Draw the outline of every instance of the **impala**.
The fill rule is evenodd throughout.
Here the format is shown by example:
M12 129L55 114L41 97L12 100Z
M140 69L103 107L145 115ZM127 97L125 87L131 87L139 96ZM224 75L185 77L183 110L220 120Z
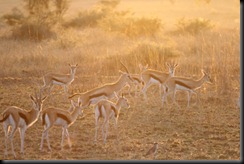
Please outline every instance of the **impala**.
M102 117L104 118L104 121L102 125L102 133L104 141L104 145L106 142L106 140L108 132L109 121L110 119L114 119L117 138L118 140L118 135L117 126L119 115L121 107L129 108L128 100L122 95L122 97L117 97L117 95L116 94L117 100L116 104L108 100L100 100L95 106L95 124L96 128L95 133L95 137L94 141L96 144L97 139L98 121L99 118ZM105 135L104 132L104 126L106 128Z
M18 107L14 106L7 107L7 108L2 114L2 118L0 122L3 122L3 124L5 135L5 151L4 156L8 156L8 150L7 143L8 139L10 139L12 151L12 153L16 159L16 155L14 149L13 142L13 138L15 133L17 129L19 129L21 141L21 148L20 150L21 154L24 154L24 143L25 133L27 129L28 128L34 124L38 119L41 109L42 111L42 106L43 102L46 98L47 97L41 98L41 92L38 97L36 92L35 97L34 97L30 95L30 97L33 103L33 109L27 111Z
M76 69L77 69L78 64L74 65L70 65L69 63L70 69L70 74L62 74L52 73L48 73L45 75L43 77L44 84L42 88L41 89L42 92L44 89L49 87L49 95L50 95L52 87L54 86L52 85L59 85L64 87L64 92L67 93L68 91L68 86L74 81Z
M190 100L192 93L196 94L197 96L196 90L200 88L203 84L204 82L211 83L212 83L212 80L208 74L203 70L201 70L202 74L203 74L201 78L197 80L192 79L188 78L180 77L172 77L167 80L163 85L165 86L165 90L164 94L162 98L162 108L166 97L171 93L173 93L172 98L174 103L176 103L175 100L175 95L177 90L180 90L187 91L188 95L188 103L187 107L189 107Z
M166 63L166 64L169 69L169 73L166 73L159 71L151 69L148 69L142 73L141 77L144 83L144 88L143 86L142 92L144 96L144 99L147 100L146 92L149 86L151 86L153 84L158 84L159 86L160 96L161 98L161 90L162 85L161 85L164 81L170 77L174 76L174 74L175 70L178 65L179 64L170 64Z
M113 83L109 83L99 87L93 89L83 93L76 93L70 96L69 98L71 98L77 95L79 95L83 107L87 107L92 104L96 104L99 100L104 99L110 99L116 96L114 95L117 94L126 86L128 82L132 81L132 79L126 67L126 72L118 71L122 74L121 75L117 81Z
M143 66L140 64L139 65L140 69L140 73L138 74L131 74L132 81L130 82L128 82L129 91L128 89L129 95L131 95L131 90L132 86L135 86L135 96L137 96L137 94L138 88L140 92L142 88L142 87L144 84L144 83L141 77L142 77L142 73L146 71L148 66L149 65Z
M44 136L46 138L48 145L48 149L51 150L48 134L48 130L49 131L51 127L56 126L61 126L63 130L62 132L61 149L63 149L63 145L64 137L65 134L68 140L69 147L71 147L71 143L70 138L68 131L68 127L69 127L74 123L78 116L83 114L83 109L82 111L81 104L79 98L78 99L78 103L73 102L71 99L72 109L73 107L72 112L71 112L57 108L48 108L42 111L42 116L41 114L42 122L43 127L44 125L44 130L42 134L42 137L40 147L40 151L42 151L43 147Z

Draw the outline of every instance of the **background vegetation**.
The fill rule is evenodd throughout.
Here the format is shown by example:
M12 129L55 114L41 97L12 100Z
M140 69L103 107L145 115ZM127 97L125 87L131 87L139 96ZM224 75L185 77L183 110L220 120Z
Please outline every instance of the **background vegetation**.
M212 85L205 84L199 91L202 103L197 107L193 107L191 112L174 114L174 112L164 113L166 119L153 129L163 132L162 136L168 137L172 134L173 140L163 139L163 143L168 143L168 150L172 150L172 145L181 145L182 152L184 146L190 146L179 143L179 133L175 134L171 129L177 129L177 121L169 123L166 118L177 119L188 129L190 125L183 117L191 118L195 116L193 128L199 128L197 118L208 123L207 127L200 126L216 133L221 129L216 130L210 129L217 124L214 120L219 120L218 124L232 132L231 137L221 141L226 142L230 141L234 146L230 152L225 151L228 146L224 143L219 147L210 149L207 154L196 156L190 154L191 150L187 149L188 155L185 155L185 159L240 159L240 145L239 112L231 113L235 107L236 100L240 94L240 30L239 15L234 12L241 9L239 2L225 0L226 6L234 9L221 10L215 6L222 5L221 1L217 2L207 0L203 1L197 0L190 1L188 5L198 8L196 13L190 13L186 16L176 17L174 12L164 13L169 10L183 10L176 5L184 2L175 0L161 2L166 6L159 11L165 15L161 17L145 16L138 16L133 10L120 7L132 1L106 0L94 1L93 5L78 9L75 15L68 15L74 2L66 0L27 0L21 1L22 7L14 8L9 12L3 13L0 22L0 96L1 112L9 105L14 105L26 108L30 107L28 96L35 89L43 84L42 77L45 73L52 71L62 73L69 73L68 63L79 63L75 80L70 87L69 93L82 92L115 80L119 77L119 69L123 70L119 61L123 61L131 73L139 73L139 64L148 65L152 69L167 71L166 62L174 61L179 64L175 74L179 76L191 77L197 79L201 76L201 69L205 69L211 76L214 81ZM143 101L139 103L131 99L133 113L127 112L122 117L121 136L127 137L126 127L133 123L133 117L142 120L140 113L142 109L145 115L151 115L156 120L163 119L156 115L161 98L155 99L155 92L150 92L152 104L138 107ZM119 147L116 155L109 157L107 153L100 156L83 155L84 159L128 159L141 159L141 157L129 154L132 145L136 145L137 151L142 152L139 139L130 142L129 147L126 142L124 147ZM177 151L173 149L174 154L158 156L162 159L172 159L177 158L181 159ZM69 106L69 102L64 102L56 95L56 106L64 108ZM54 154L50 157L45 153L43 159L64 159L65 154ZM191 141L196 144L194 136L202 136L206 134L190 131ZM182 106L186 106L186 96L179 96L178 99ZM89 129L94 126L91 112L88 118ZM233 129L224 123L233 120ZM33 154L27 157L33 160L40 157ZM147 134L141 129L140 134L147 136L154 135L153 133ZM58 92L62 88L54 87L54 93ZM53 104L51 100L47 100L46 105ZM144 142L153 142L149 138ZM73 155L72 159L81 159ZM0 149L4 150L3 141ZM119 156L119 151L126 152ZM188 13L188 9L184 9L184 13ZM147 117L146 123L151 124ZM140 128L146 126L140 123ZM37 129L39 134L40 130L39 124ZM4 136L2 129L0 136ZM196 114L193 109L199 110ZM214 144L208 141L207 145ZM89 131L83 135L88 136ZM96 152L103 151L98 148ZM150 130L149 126L145 132ZM125 115L129 115L127 120ZM162 130L162 126L167 129ZM186 137L184 141L188 142ZM88 148L93 150L92 146ZM219 112L222 117L218 116ZM195 147L196 145L189 145Z

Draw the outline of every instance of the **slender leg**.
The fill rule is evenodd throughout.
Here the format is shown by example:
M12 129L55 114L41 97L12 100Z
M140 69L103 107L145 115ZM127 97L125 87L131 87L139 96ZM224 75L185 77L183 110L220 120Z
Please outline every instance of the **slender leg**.
M189 108L190 101L192 94L192 92L190 91L188 91L188 101L187 108Z
M5 121L3 125L4 126L5 140L5 148L4 157L7 157L8 155L8 147L7 143L8 139L8 133L10 126L8 126L8 125Z
M146 92L148 88L151 84L150 80L147 84L146 82L146 85L143 87L142 92L144 96L144 100L148 101L147 100L147 97Z
M107 121L105 125L106 127L105 137L104 140L104 144L106 144L106 140L108 133L109 121Z
M12 127L12 130L10 134L10 139L11 145L12 153L14 156L15 159L16 157L16 155L14 151L13 138L15 133L17 129L17 128L14 124Z
M159 92L161 98L162 96L162 84L159 84L159 90L160 94Z
M41 142L40 147L40 151L42 151L43 147L43 143L45 135L45 132L46 126L44 126L44 130L43 130Z
M61 151L63 148L63 143L64 139L65 129L66 128L62 127L62 134L61 147Z
M117 118L114 117L114 122L116 134L116 139L118 143L118 131Z
M50 145L48 133L50 131L47 131L46 134L46 138L48 146L48 148L51 152L51 146Z
M66 135L68 140L68 144L71 149L72 144L71 146L71 143L70 136L67 128L65 128Z
M98 126L98 117L96 117L95 120L95 133L94 142L96 145L97 140L97 136Z
M21 141L21 154L24 154L24 141L25 135L26 127L23 127L19 129Z

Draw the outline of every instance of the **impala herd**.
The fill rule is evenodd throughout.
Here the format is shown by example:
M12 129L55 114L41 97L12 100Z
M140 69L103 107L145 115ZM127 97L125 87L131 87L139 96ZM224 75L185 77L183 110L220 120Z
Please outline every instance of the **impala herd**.
M15 106L7 107L0 117L0 122L3 122L3 127L5 135L5 149L4 156L8 156L8 149L7 142L10 138L12 153L15 159L16 157L13 144L13 138L17 129L19 129L21 140L21 147L20 152L24 155L24 139L26 130L36 122L40 118L44 127L41 140L40 149L42 152L43 148L44 139L46 139L48 145L48 149L51 150L48 133L52 126L62 126L62 133L61 148L63 148L64 137L67 136L69 148L71 147L71 143L68 131L68 127L74 123L78 116L83 114L83 110L89 106L94 104L95 122L95 131L94 144L97 140L98 121L100 117L104 118L104 121L102 125L102 134L105 145L108 132L109 121L112 117L115 122L116 133L118 138L117 125L118 119L121 107L129 108L130 106L128 101L121 91L127 86L129 86L129 95L132 86L136 87L135 92L135 96L138 91L143 94L145 101L148 101L146 91L153 84L159 85L159 90L162 101L162 108L169 94L172 94L173 103L178 105L175 100L175 94L177 90L183 90L188 92L188 108L192 93L197 94L196 89L200 88L204 82L213 83L210 77L206 72L202 70L203 76L198 80L187 78L174 76L175 69L179 64L166 64L169 69L167 73L152 69L148 69L148 65L144 66L140 64L139 66L140 70L140 74L131 74L123 63L121 62L122 66L125 68L126 72L119 71L121 74L117 81L105 84L101 86L82 93L75 93L69 97L70 99L78 95L78 102L71 100L71 108L67 110L56 108L50 108L42 109L42 105L47 96L43 97L44 89L49 88L49 96L50 96L53 85L60 85L64 87L65 94L68 94L68 87L74 80L76 71L78 64L74 65L70 65L70 74L47 73L43 78L44 85L41 87L39 92L35 92L35 97L31 96L30 97L33 104L33 109L27 111ZM116 102L111 101L112 98L116 98ZM163 95L162 97L161 92L163 87Z

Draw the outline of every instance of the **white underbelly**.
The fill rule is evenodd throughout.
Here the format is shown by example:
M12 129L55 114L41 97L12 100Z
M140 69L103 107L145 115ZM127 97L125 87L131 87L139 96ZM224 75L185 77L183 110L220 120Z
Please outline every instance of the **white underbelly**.
M156 84L160 84L161 83L157 80L153 78L151 78L149 82L152 83Z
M192 90L188 88L183 86L179 85L176 84L176 90L190 91Z

